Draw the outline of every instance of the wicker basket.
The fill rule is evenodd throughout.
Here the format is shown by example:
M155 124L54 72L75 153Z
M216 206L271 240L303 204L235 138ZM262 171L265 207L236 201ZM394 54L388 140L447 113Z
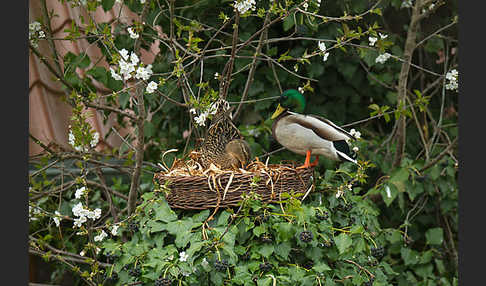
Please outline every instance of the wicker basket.
M268 165L263 169L245 173L226 172L209 176L190 176L188 175L168 176L164 173L158 173L154 175L154 180L163 186L167 186L166 199L171 208L191 209L198 210L213 208L222 208L232 206L236 206L242 199L242 194L252 191L260 195L262 201L267 202L275 202L279 200L281 193L285 192L306 193L312 185L314 168L300 169L295 169L293 165L285 164L281 165Z

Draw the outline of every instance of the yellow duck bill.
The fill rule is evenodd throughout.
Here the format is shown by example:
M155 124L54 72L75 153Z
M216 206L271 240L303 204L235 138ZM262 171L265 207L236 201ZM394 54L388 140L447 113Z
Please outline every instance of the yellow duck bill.
M283 108L279 103L277 107L277 108L273 114L272 113L271 119L274 119L280 115L280 114L286 110L287 109Z

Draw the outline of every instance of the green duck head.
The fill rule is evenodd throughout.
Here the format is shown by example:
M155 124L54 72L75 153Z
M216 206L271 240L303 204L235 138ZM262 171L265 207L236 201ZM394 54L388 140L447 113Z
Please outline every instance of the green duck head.
M299 113L303 113L306 105L304 96L298 91L294 89L289 89L284 92L280 97L278 101L279 103L276 110L271 117L271 119L275 119L277 117L285 111L289 110L293 112Z

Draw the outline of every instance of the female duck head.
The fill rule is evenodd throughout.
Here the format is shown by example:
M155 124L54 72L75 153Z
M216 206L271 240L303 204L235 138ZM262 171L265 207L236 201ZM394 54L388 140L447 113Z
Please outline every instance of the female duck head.
M294 89L289 89L282 94L279 99L279 103L276 110L271 117L271 119L275 119L277 117L286 110L290 110L297 113L303 113L305 108L305 100L303 95L298 91Z

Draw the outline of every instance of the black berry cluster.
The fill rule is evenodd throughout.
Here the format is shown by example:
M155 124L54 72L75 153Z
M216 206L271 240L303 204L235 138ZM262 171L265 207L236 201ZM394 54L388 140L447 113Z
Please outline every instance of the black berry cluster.
M309 261L306 261L303 265L304 268L309 270L310 269L314 266L314 264L312 260L307 260Z
M106 259L107 263L113 263L117 257L114 253L110 252L111 253L108 253L104 256L106 256Z
M133 221L128 224L128 229L133 232L138 232L139 228L137 223Z
M156 280L155 281L154 285L157 286L170 286L172 284L172 280L168 278L159 278Z
M129 275L135 277L136 277L140 276L141 272L141 271L140 267L136 267L129 270Z
M304 230L306 231L302 231L299 236L301 241L306 242L306 243L312 241L313 237L313 233L310 231Z
M364 283L365 286L372 286L374 281L374 279L375 278L371 277L370 280Z
M115 272L114 272L110 275L112 276L108 276L108 275L107 273L106 280L104 280L108 283L112 283L116 281L117 279L118 281L118 274Z
M327 247L325 248L329 248L332 247L333 243L332 241L324 241L322 244L322 246Z
M250 252L248 251L241 256L241 260L246 261L250 259Z
M385 251L384 247L380 246L382 247L375 247L377 248L373 247L371 249L371 255L378 259L380 259L384 256L385 252Z
M214 266L216 270L221 272L226 270L228 266L228 262L224 259L222 260L217 260L214 262Z
M327 211L326 211L322 214L318 213L315 215L318 220L325 220L329 218L329 215Z
M259 266L260 270L264 272L270 271L273 267L273 265L268 262L263 262L265 263L261 263Z

